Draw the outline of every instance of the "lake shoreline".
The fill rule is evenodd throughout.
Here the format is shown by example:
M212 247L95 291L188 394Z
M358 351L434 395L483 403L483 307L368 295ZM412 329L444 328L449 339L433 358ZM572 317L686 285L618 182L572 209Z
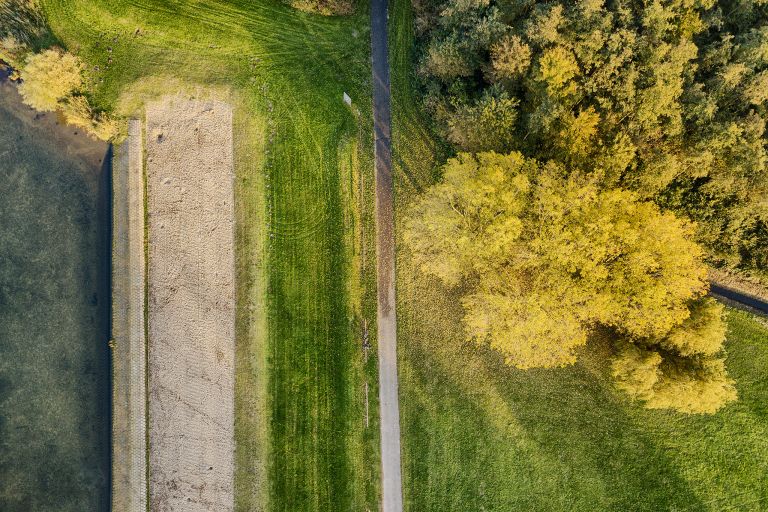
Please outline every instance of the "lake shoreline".
M77 500L89 503L88 509L108 511L110 506L111 472L111 356L108 345L111 333L111 315L112 145L88 136L80 129L68 125L55 112L38 112L23 103L16 84L9 79L11 68L0 63L0 112L5 116L6 132L0 157L3 164L0 185L12 193L0 207L18 215L26 226L18 227L19 220L0 227L0 234L13 243L5 263L5 285L10 287L9 300L0 312L8 327L0 332L2 354L17 354L0 376L10 383L8 401L0 403L9 409L1 412L12 423L29 424L28 431L14 445L52 442L54 453L61 453L62 460L34 460L22 463L17 493L0 497L0 510L7 506L14 511L14 503L34 504L35 510L49 510L46 504L38 503L42 475L59 480L62 495L49 495L45 499ZM27 407L19 397L45 397L52 405L66 408L67 420L79 424L78 429L45 434L47 416ZM92 476L72 488L63 484L75 477L54 470L52 466L66 463ZM23 355L17 348L46 339L51 341ZM32 326L18 310L23 305L38 316ZM35 266L35 260L45 260L42 270L37 277L29 270ZM26 247L31 248L31 262L20 256ZM71 451L68 443L79 443L80 449ZM45 381L51 387L47 397L43 386ZM38 225L46 228L36 233L33 227ZM75 237L60 236L59 231Z
M97 189L105 158L109 150L110 144L88 135L83 129L67 125L57 112L39 112L23 103L17 84L9 79L12 68L0 64L0 97L4 98L2 102L5 108L12 112L16 117L26 124L44 132L46 137L59 146L66 147L67 155L82 160L88 167L97 171L88 176L90 185Z

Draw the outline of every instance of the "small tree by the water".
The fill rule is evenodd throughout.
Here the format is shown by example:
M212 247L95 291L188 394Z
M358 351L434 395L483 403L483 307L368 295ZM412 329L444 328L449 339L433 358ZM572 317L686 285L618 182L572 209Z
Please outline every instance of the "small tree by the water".
M82 87L83 81L83 66L80 60L75 56L57 49L49 49L37 54L30 54L22 71L23 83L19 86L19 90L27 104L40 111L53 111L59 109L63 100Z
M84 85L83 76L83 65L78 57L58 49L49 49L40 53L27 55L26 63L21 71L22 84L18 87L25 103L39 111L60 111L68 124L82 128L92 135L103 140L110 140L118 133L117 123L105 113L95 111L82 90Z

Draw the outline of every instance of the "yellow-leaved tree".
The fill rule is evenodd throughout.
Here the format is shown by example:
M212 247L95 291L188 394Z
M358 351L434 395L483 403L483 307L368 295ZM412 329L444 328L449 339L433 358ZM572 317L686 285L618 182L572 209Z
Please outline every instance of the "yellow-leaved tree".
M602 189L588 178L571 173L554 163L541 164L516 152L505 155L491 152L461 155L445 164L443 181L430 189L412 206L403 234L418 267L451 286L463 284L464 325L469 336L500 351L508 364L521 368L564 366L576 362L577 348L585 345L592 328L604 325L617 335L617 356L613 370L619 387L653 407L672 408L687 412L712 412L736 397L732 381L727 377L721 355L725 331L720 307L703 297L708 289L701 248L693 241L694 226L623 189Z
M37 110L44 111L53 111L60 108L61 102L82 86L83 82L83 66L80 60L74 55L55 49L49 49L37 54L31 54L27 59L21 74L23 82L18 88L26 103Z
M79 58L67 52L54 48L35 54L29 54L21 73L22 82L19 86L19 90L26 104L40 111L60 111L68 124L82 128L92 135L103 140L110 140L118 134L118 124L105 112L95 111L82 91L83 85L83 65Z

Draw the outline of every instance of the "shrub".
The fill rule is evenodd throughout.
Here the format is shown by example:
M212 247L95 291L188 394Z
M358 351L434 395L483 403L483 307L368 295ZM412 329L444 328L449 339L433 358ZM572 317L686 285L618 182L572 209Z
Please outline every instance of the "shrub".
M726 404L737 399L737 394L733 380L728 377L725 367L724 358L695 358L693 359L677 359L666 361L662 366L662 376L654 388L652 396L646 400L646 406L655 409L671 409L690 414L711 414L716 412Z
M49 34L37 0L0 0L0 40L14 40L15 44L28 49ZM15 66L16 64L2 58Z
M716 412L728 403L737 399L734 381L728 377L723 358L700 356L689 358L683 358L666 353L664 356L652 349L623 341L618 343L618 351L612 363L612 373L616 381L617 387L628 394L630 398L642 400L649 409L670 409L690 414L711 414Z
M531 61L531 51L529 46L518 36L511 36L507 35L492 45L490 50L491 54L491 66L492 70L490 76L493 81L498 81L511 80L523 74L529 68Z
M81 127L93 136L102 140L109 140L116 136L118 130L117 123L105 113L94 113L86 97L79 95L69 96L64 103L62 103L61 110L66 122L71 125Z
M44 111L54 111L61 107L61 102L83 86L83 66L78 58L70 54L57 49L50 49L38 54L29 55L21 73L22 81L19 90L25 102L37 110Z
M518 100L509 98L504 92L496 96L488 94L476 104L465 106L459 109L449 123L449 139L465 151L472 152L479 152L491 150L509 151L514 141L514 134L517 112Z
M354 12L354 5L352 0L288 0L288 4L297 9L306 12L310 12L328 16L339 15L347 15Z
M655 387L661 376L660 366L662 359L658 352L651 350L646 350L632 343L619 341L616 356L612 362L612 374L616 381L617 387L627 393L630 398L646 400L653 396Z
M0 38L0 60L12 67L12 74L11 79L16 80L20 77L18 70L19 64L23 61L23 57L27 51L25 46L20 43L15 37L10 35Z
M711 298L707 297L692 303L689 307L690 317L681 324L671 330L659 344L664 348L685 357L699 355L711 356L722 350L722 344L726 334L726 325L723 319L723 306Z

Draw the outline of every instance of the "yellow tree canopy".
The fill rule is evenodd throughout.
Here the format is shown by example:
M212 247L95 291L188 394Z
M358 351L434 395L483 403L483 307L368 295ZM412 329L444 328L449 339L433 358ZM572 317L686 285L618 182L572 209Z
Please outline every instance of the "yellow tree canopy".
M462 154L445 164L443 181L430 189L413 205L405 224L404 236L417 265L425 272L437 276L449 286L463 285L464 325L469 336L498 350L510 365L522 368L563 366L576 361L576 348L585 345L592 326L607 326L624 339L644 344L659 345L677 357L712 356L721 350L725 332L719 307L701 299L708 289L701 248L693 241L695 227L624 189L601 189L591 180L551 163L541 164L518 153L503 154L490 153ZM629 394L648 400L654 390L673 389L656 369L662 358L637 354L626 362L624 374L640 371L647 386Z
M23 81L19 89L26 103L37 110L44 111L54 111L60 107L60 102L82 86L83 80L82 72L83 68L81 61L75 56L59 50L49 49L37 54L30 55L27 59L21 75Z

